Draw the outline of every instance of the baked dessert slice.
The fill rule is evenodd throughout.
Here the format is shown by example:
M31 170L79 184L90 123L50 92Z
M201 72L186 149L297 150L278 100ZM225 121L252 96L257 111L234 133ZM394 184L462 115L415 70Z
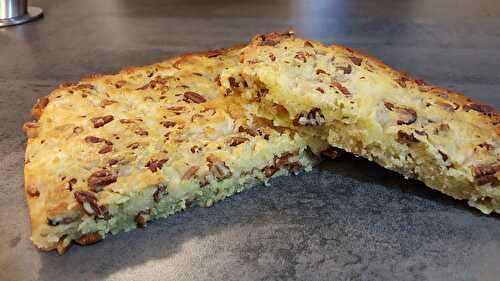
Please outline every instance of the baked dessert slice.
M85 79L77 83L63 85L38 101L33 110L34 121L23 125L28 137L25 160L25 189L32 225L32 241L39 249L63 252L73 241L84 246L102 240L106 235L144 226L149 220L170 215L192 205L207 207L215 202L274 176L296 173L304 169L309 170L316 160L308 151L305 139L287 128L274 127L267 121L249 114L242 106L247 102L240 97L226 96L219 91L218 76L223 69L237 63L239 52L237 48L184 56L149 66L126 69L115 75L97 76ZM316 149L325 149L326 142L317 141Z
M242 96L249 100L248 110L254 110L259 116L272 120L276 126L288 127L304 136L314 136L327 141L332 145L376 162L384 167L398 172L409 178L419 179L429 186L457 199L467 200L469 204L487 214L491 212L500 213L500 156L500 117L491 106L477 103L457 93L427 84L396 71L379 61L348 48L337 46L325 46L320 43L295 37L293 32L285 33L271 33L255 37L250 44L242 49L240 65L224 71L221 77L224 88L234 96Z

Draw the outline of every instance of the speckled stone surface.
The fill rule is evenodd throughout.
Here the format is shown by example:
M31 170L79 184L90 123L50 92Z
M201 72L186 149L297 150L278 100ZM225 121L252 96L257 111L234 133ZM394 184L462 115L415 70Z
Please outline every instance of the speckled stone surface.
M93 73L111 73L128 66L148 64L184 52L227 46L246 41L256 33L294 28L299 35L330 43L344 44L364 51L431 83L462 92L500 108L500 2L495 0L347 1L294 1L276 0L240 1L154 1L51 0L30 2L45 9L45 19L29 24L0 30L0 240L0 280L360 280L500 280L500 220L498 216L487 216L427 188L419 182L409 181L370 162L347 155L337 160L323 163L311 173L273 180L271 187L259 186L252 190L235 196L207 209L195 208L151 224L145 229L117 235L91 247L73 247L65 256L37 251L29 242L30 226L22 188L24 141L21 124L30 119L30 109L37 96L45 95L59 83L78 80L82 76Z

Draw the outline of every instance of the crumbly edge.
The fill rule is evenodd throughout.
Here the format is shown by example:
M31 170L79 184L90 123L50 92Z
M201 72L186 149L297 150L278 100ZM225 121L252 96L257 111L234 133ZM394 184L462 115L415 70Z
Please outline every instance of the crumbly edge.
M270 178L284 175L295 174L299 172L298 167L302 170L310 171L317 159L304 149L298 155L292 156L286 152L282 154L292 162L285 164L281 161L282 157L277 156L264 167L256 167L250 171L242 172L240 177L231 176L217 182L202 186L196 181L182 182L183 185L189 186L190 192L187 192L183 198L174 198L168 194L169 183L160 184L166 187L164 195L159 201L155 201L155 193L159 191L159 186L152 186L130 195L113 194L113 201L103 206L107 209L108 218L84 215L80 218L68 224L59 224L55 226L47 226L47 236L41 237L31 237L34 244L41 249L48 251L56 249L61 254L75 241L82 246L98 242L105 238L107 233L115 234L124 231L129 231L138 227L144 227L148 221L159 218L163 218L180 211L192 205L204 207L209 207L214 203L232 195L248 189L261 182L268 183Z

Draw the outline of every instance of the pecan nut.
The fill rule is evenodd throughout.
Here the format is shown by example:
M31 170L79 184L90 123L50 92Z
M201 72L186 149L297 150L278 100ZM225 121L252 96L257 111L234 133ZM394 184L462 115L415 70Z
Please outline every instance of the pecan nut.
M99 170L101 171L97 171L90 175L88 179L88 185L91 190L95 192L98 192L102 190L104 186L106 186L117 181L117 176L111 174L109 171L105 170Z
M92 118L91 121L93 123L93 127L96 128L97 128L101 127L114 120L114 117L111 115L104 115L106 116L96 117Z

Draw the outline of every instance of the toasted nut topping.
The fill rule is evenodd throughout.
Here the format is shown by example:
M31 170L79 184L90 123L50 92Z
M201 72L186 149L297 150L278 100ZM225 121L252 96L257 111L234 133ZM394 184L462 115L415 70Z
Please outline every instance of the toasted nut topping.
M330 75L329 73L321 69L317 69L316 72L317 75L323 74Z
M137 149L140 145L141 147L141 144L136 142L134 143L132 143L127 146L127 148L133 149Z
M348 57L350 58L350 59L355 65L360 66L363 60L364 59L353 56Z
M230 176L231 176L232 173L229 168L224 161L223 161L219 159L215 156L211 154L206 159L208 163L207 165L211 174L213 174L218 181L219 181Z
M74 194L76 201L82 205L84 211L89 215L98 215L98 216L102 215L104 211L104 207L98 205L97 200L97 199L94 193L86 191L75 191Z
M399 125L409 125L413 123L417 120L417 114L415 110L410 108L400 106L396 106L392 103L388 102L384 102L384 106L390 111L395 111L403 114L404 118L399 120L398 119L396 123Z
M256 130L255 129L244 126L239 126L238 131L240 132L244 132L250 135L251 136L255 137L258 134Z
M26 191L29 196L34 197L38 197L40 194L39 190L33 185L29 185L28 187L27 185Z
M473 173L475 177L478 181L485 182L481 184L483 184L487 182L491 182L492 179L496 178L495 175L496 173L500 172L500 164L496 164L498 165L484 165L473 167ZM484 181L487 180L489 181Z
M348 74L352 73L352 68L350 64L346 66L337 66L336 68L343 71L345 73L343 74Z
M278 168L274 166L267 166L262 169L263 174L268 178L272 177L278 170Z
M107 115L105 116L92 118L91 121L93 123L93 127L96 128L97 128L101 127L114 120L114 117L111 115Z
M322 87L317 87L316 90L317 91L323 94L325 93L324 89L320 88Z
M270 53L269 56L269 58L272 59L270 60L274 62L276 60L276 56L274 54Z
M448 155L440 150L438 150L438 152L441 156L444 162L445 160L445 162L449 159Z
M32 109L32 116L37 120L40 118L43 112L43 109L48 105L49 101L50 100L46 97L40 97L35 105Z
M166 84L170 78L158 76L153 79L146 84L141 87L136 89L136 90L140 90L153 89L157 87L158 86L162 86Z
M400 113L404 113L407 117L406 119L398 120L397 119L397 124L400 125L408 125L414 123L417 119L417 115L416 111L410 108L398 108L398 110Z
M230 84L230 87L233 88L238 88L239 86L239 84L234 77L229 77L228 80Z
M298 175L299 173L303 168L303 166L298 162L293 162L295 163L290 163L289 166L288 170L294 174L294 175Z
M464 111L469 112L467 111L473 110L485 114L483 115L492 116L496 114L496 109L488 105L480 104L470 103L463 106Z
M447 111L452 112L456 111L459 107L459 105L455 103L451 104L443 102L437 102L437 104Z
M120 119L119 122L123 124L126 124L135 123L135 121L130 119Z
M166 191L166 186L164 185L159 185L157 189L153 194L153 198L156 203L159 203L162 197L165 195Z
M236 146L245 142L249 140L248 138L235 136L226 140L226 143L230 146Z
M79 239L75 240L76 243L80 245L89 245L94 244L102 240L103 239L101 235L97 232L92 232L94 233L89 233L82 235Z
M117 103L117 101L106 99L105 99L101 101L101 107L103 107L103 108L107 106L112 104Z
M411 80L409 79L405 76L401 76L398 78L394 80L403 88L406 88L406 82Z
M314 108L306 115L308 116L304 116L304 114L300 114L294 121L293 119L293 124L296 126L313 126L322 125L325 121L325 119L319 108Z
M107 144L108 145L113 145L113 143L112 142L105 139L93 136L86 136L84 140L88 143L98 143L103 142Z
M80 84L76 86L75 85L74 89L79 90L83 90L87 89L91 90L95 90L95 86L91 84Z
M108 153L112 151L113 147L112 145L107 145L105 146L98 151L99 154L104 154Z
M127 82L123 80L121 80L117 81L114 85L115 87L119 89L120 88L124 86Z
M491 144L484 142L486 143L482 143L478 145L480 147L485 149L489 151L494 149L494 146Z
M140 136L148 136L148 131L142 128L139 128L135 130L134 133Z
M200 167L195 165L193 165L187 170L181 178L181 180L187 180L189 179L198 171Z
M206 102L206 100L203 96L199 94L194 92L189 91L184 93L185 101L191 101L195 103L202 103Z
M400 130L397 134L397 141L402 144L406 144L418 142L418 141L411 132L410 134L409 134Z
M153 159L149 161L148 161L145 167L149 168L152 172L156 172L156 171L161 169L164 163L165 163L169 160L167 159L161 159L159 160Z
M93 173L88 179L88 185L91 190L95 192L97 192L101 191L103 187L112 183L116 182L117 178L117 176L112 175L109 171L105 170L101 170Z
M227 52L223 49L214 49L216 50L211 50L206 53L208 58L216 57L221 55Z
M330 85L330 87L338 89L343 95L347 97L351 96L351 94L348 89L344 87L344 86L337 82L332 82Z
M79 133L83 132L83 128L78 126L76 126L75 128L74 126L73 133L76 134L81 134Z
M165 128L169 128L175 126L176 124L176 122L172 121L163 121L159 123L162 124Z
M321 151L320 155L327 157L331 159L335 159L343 152L339 149L331 146L325 150Z
M294 58L300 60L301 60L305 63L307 62L306 55L302 52L297 52Z
M289 164L289 157L293 155L290 153L284 153L284 154L275 160L275 167L278 168L279 168L288 164Z
M313 48L313 44L311 42L307 41L304 42L304 47L308 47Z

